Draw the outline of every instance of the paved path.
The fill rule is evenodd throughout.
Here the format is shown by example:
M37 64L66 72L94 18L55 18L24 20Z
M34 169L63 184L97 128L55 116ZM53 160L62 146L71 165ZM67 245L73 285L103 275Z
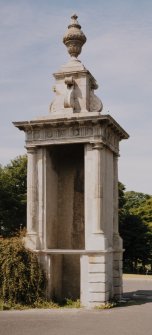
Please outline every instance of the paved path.
M125 296L133 299L133 306L115 308L108 310L92 310L70 309L48 310L37 310L15 311L6 311L0 312L0 335L82 335L148 335L152 335L152 279L124 279L124 288Z

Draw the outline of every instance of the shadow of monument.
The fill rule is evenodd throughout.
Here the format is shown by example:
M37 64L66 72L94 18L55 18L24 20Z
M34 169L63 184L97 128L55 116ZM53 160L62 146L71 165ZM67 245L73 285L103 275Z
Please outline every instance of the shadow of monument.
M123 293L123 298L121 302L120 303L120 307L124 306L137 305L141 305L143 304L152 302L152 290L136 290L138 291L127 292Z

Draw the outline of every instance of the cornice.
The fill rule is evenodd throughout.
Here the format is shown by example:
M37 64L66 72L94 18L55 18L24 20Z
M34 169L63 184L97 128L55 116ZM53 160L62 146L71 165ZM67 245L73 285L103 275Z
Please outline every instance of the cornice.
M61 117L53 119L49 118L39 119L28 121L23 121L13 122L14 126L15 126L19 129L25 131L43 128L58 127L64 127L66 128L72 126L77 126L88 125L92 126L97 125L103 125L113 130L113 132L117 134L120 140L129 138L129 136L125 130L109 115L105 115L93 116L89 117L89 116L90 115L82 117L78 116L65 117Z

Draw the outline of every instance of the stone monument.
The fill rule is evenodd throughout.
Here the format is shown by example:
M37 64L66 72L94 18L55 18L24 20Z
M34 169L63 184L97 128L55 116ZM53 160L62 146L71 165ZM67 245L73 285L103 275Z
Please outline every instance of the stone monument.
M27 192L27 233L25 241L27 247L38 252L41 261L46 270L48 281L47 296L51 299L61 300L65 298L75 299L80 298L81 304L89 308L103 304L114 298L120 298L122 293L122 242L118 230L118 170L119 142L123 139L127 139L128 135L110 115L101 114L103 104L94 92L98 87L96 80L92 75L77 58L86 39L77 20L77 16L73 15L63 39L70 55L70 61L55 73L54 99L50 106L49 115L30 121L14 122L15 126L25 132L28 161Z

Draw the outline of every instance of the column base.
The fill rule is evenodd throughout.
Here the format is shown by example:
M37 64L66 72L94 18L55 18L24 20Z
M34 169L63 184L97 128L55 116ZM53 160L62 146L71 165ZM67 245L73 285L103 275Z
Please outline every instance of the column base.
M120 300L122 296L123 291L122 278L122 270L123 264L122 260L123 256L123 249L118 249L120 250L114 250L113 257L113 288L114 298L118 300Z
M111 270L109 267L109 262L112 257L112 253L102 253L103 254L95 253L92 255L82 255L80 260L81 268L81 296L80 298L82 306L89 308L93 308L99 306L104 305L110 300L113 293L112 290L112 286L110 274Z
M100 232L95 232L90 235L92 236L87 237L86 245L86 249L95 250L95 251L102 250L107 250L109 245L108 242L107 238L105 237L104 233Z
M123 247L123 242L121 237L120 237L119 233L114 233L113 236L113 249L122 249Z
M36 250L38 247L38 236L36 232L30 232L32 233L27 233L25 238L24 239L24 243L26 248L32 250Z

